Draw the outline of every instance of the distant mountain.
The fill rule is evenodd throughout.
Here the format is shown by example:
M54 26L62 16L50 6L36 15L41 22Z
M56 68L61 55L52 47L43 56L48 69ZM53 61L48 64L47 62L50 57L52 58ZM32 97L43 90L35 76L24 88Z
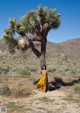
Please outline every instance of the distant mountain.
M72 57L76 57L76 58L80 57L80 38L75 39L70 40L60 43L54 43L48 42L47 47L47 54L51 55L51 57L54 56L54 57L60 55L64 55Z
M50 58L56 57L60 55L64 55L70 57L74 57L79 58L80 56L80 38L75 39L70 40L60 43L56 43L48 42L47 45L47 55L46 53L47 57L52 57ZM3 52L7 52L6 46L1 40L0 43L0 52L5 53ZM30 56L32 55L32 51L31 53L29 49L27 53L29 57ZM39 44L35 46L38 46L39 49Z

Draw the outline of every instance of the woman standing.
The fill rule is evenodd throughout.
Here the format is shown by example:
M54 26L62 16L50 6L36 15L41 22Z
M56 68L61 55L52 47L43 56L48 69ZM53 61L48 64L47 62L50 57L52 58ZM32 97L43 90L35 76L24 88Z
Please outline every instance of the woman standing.
M37 88L42 90L42 92L47 92L47 86L48 88L47 84L48 85L47 72L46 66L44 66L46 65L42 66L41 71L41 75L40 79L37 84L36 83Z

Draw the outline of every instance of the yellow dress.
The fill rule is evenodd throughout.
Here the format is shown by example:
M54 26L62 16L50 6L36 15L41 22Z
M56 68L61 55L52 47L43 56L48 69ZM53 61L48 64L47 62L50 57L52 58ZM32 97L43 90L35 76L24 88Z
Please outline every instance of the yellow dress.
M46 73L46 72L47 71L43 70L41 76L41 77L38 83L36 84L37 88L42 90L42 92L46 92L47 85L46 87L47 80Z

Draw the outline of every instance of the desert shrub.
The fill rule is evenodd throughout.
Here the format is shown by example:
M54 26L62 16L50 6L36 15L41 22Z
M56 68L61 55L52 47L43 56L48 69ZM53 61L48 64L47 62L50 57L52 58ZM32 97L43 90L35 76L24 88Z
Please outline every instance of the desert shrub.
M52 72L56 71L56 68L52 67L48 67L48 72Z
M9 72L10 68L8 66L6 67L0 67L0 74L7 74Z
M25 69L19 69L18 72L18 74L22 75L26 75L30 76L31 74L29 70Z
M64 72L63 68L57 68L56 71L59 72Z
M32 72L36 72L38 69L34 67L32 68L30 68L31 73Z
M70 70L70 68L66 66L60 66L59 69L60 70L63 72L71 71Z
M75 93L76 93L80 94L80 84L76 84L74 87L74 89Z
M70 69L71 68L67 67L65 68L64 69L65 73L66 72L70 70Z
M31 94L31 90L23 86L18 86L17 88L13 88L11 92L13 96L18 97L23 97L27 96Z
M30 76L31 74L30 69L26 67L17 67L12 70L12 71L16 73L17 74Z
M3 72L3 68L1 66L0 69L0 74Z
M37 80L36 79L34 75L31 75L28 79L33 82Z
M7 109L9 113L12 113L16 111L21 113L21 111L24 112L22 110L23 106L18 105L14 102L9 102L6 104L4 105L9 109Z
M10 88L9 88L8 84L1 84L0 87L0 95L4 95L9 96L11 92Z
M80 68L79 69L78 67L77 72L80 73Z
M59 72L63 72L69 75L71 74L75 74L76 72L76 70L74 68L66 66L60 66L62 67L58 67L57 70Z

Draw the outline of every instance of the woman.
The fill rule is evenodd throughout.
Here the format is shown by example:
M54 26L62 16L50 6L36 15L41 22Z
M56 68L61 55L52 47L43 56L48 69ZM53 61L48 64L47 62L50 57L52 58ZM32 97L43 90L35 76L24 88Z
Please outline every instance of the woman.
M42 65L41 72L41 77L37 84L36 83L37 88L42 90L42 92L47 92L47 81L48 83L47 79L48 81L47 76L47 70L45 64L43 67Z

